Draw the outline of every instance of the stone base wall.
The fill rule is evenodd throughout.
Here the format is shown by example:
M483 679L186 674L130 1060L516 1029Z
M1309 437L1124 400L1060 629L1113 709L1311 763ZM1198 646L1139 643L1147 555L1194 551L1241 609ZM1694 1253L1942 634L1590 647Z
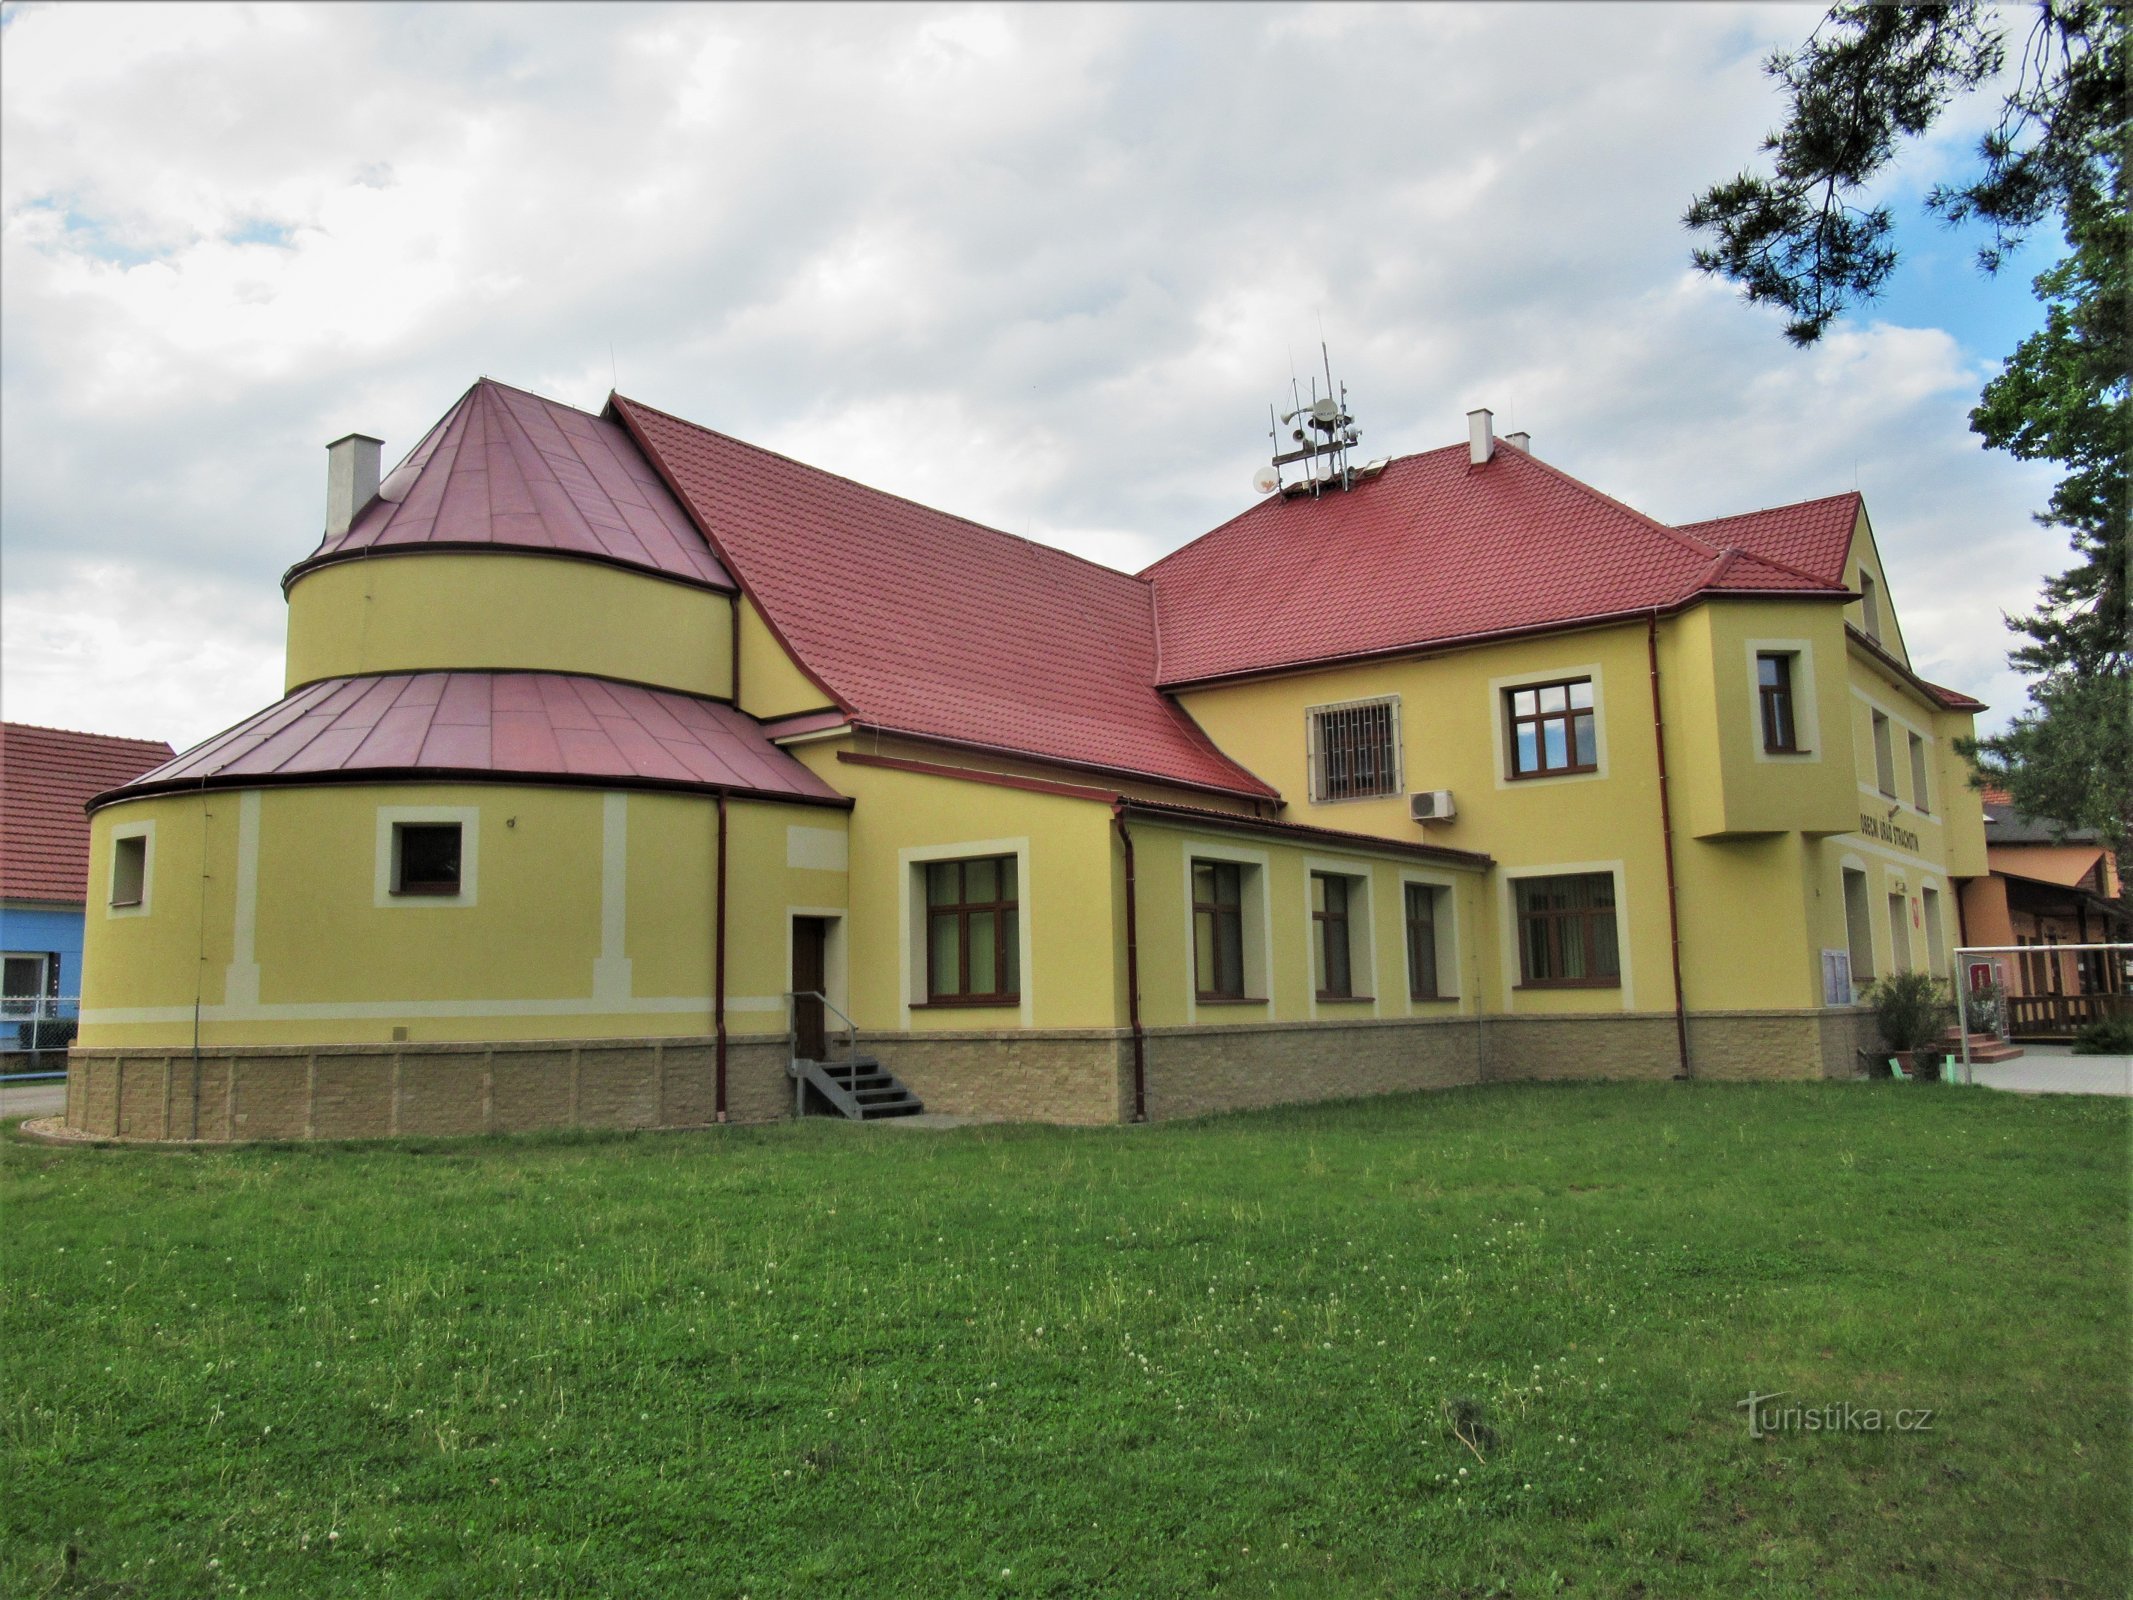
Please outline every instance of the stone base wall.
M708 1037L671 1039L225 1049L191 1054L79 1048L70 1053L66 1125L81 1132L143 1139L211 1142L506 1133L573 1127L644 1129L701 1126L714 1121L714 1045ZM1671 1079L1678 1066L1672 1013L1597 1014L1162 1028L1145 1033L1147 1112L1155 1121L1267 1106L1505 1081ZM935 1112L998 1120L1101 1126L1132 1120L1133 1040L1124 1029L861 1034L859 1047L876 1055ZM1695 1077L1722 1081L1858 1077L1859 1050L1879 1043L1871 1012L1849 1010L1691 1013L1690 1044ZM784 1038L728 1040L728 1112L732 1122L771 1122L793 1114Z
M651 1129L705 1125L715 1120L715 1046L710 1038L673 1039L309 1047L300 1049L244 1048L168 1054L78 1048L70 1052L65 1124L83 1132L139 1139L213 1142L508 1133L575 1127ZM785 1040L728 1040L728 1115L735 1122L765 1122L791 1114Z
M1152 1121L1283 1104L1470 1085L1482 1081L1483 1023L1474 1018L1150 1029L1146 1036L1147 1112ZM1125 1044L1128 1103L1131 1095L1131 1039Z
M923 1101L928 1112L988 1119L1080 1125L1110 1124L1131 1120L1131 1038L1126 1030L1005 1030L980 1032L860 1034L859 1050L876 1056Z

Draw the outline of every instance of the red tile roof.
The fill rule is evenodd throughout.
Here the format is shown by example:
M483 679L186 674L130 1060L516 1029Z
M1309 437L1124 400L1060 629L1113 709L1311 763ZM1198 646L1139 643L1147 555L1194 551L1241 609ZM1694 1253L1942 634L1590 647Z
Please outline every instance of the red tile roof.
M1681 531L1716 545L1738 547L1830 582L1841 582L1861 506L1861 496L1855 491L1832 496L1683 526Z
M1512 446L1500 446L1490 461L1474 468L1463 445L1394 460L1380 475L1340 494L1268 500L1145 569L1156 589L1162 653L1159 682L1172 685L1542 629L1681 605L1701 595L1743 591L1838 594L1840 587L1765 555L1724 547L1656 522Z
M730 590L731 580L675 498L618 425L570 407L485 379L475 384L390 475L344 535L327 538L311 556L291 569L286 581L331 560L387 550L509 548L572 556L651 570L663 575Z
M172 757L167 743L45 728L17 723L0 723L0 899L75 904L86 903L90 828L83 808L93 796L121 784Z
M719 702L604 680L543 673L432 672L321 680L123 787L127 796L172 790L397 777L496 779L519 777L610 786L715 790L841 805L850 803L791 756L769 744L752 719Z
M1158 689L1152 590L1134 577L798 463L619 396L610 405L689 507L721 556L807 671L861 726L1259 798L1275 791L1221 754L1190 719Z

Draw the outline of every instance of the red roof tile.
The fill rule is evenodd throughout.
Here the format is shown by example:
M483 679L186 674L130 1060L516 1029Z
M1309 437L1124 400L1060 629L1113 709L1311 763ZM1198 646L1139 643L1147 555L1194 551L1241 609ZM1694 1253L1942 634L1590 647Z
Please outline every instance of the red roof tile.
M1274 791L1221 754L1189 718L1155 688L1157 659L1151 589L1131 575L863 486L617 396L610 402L802 665L857 722L885 730L1259 798Z
M1381 474L1342 494L1268 500L1145 569L1157 592L1162 654L1159 682L1176 684L1546 628L1683 604L1695 595L1740 590L1836 593L1836 586L1757 555L1734 551L1658 523L1514 447L1501 446L1489 462L1474 468L1464 445L1394 460Z
M90 835L84 806L95 795L122 784L171 757L171 747L164 743L6 723L0 725L0 899L75 904L86 902Z
M336 558L397 549L513 548L574 556L638 568L730 590L732 581L674 497L620 426L572 408L483 378L474 385L390 475L344 535L327 538L288 578Z
M1682 531L1717 545L1735 547L1772 559L1827 582L1841 582L1861 504L1861 496L1856 491L1682 526Z
M767 741L754 721L723 703L640 686L558 674L451 672L321 680L122 787L127 796L171 790L406 776L533 779L623 787L710 789L840 805L849 803L799 762Z

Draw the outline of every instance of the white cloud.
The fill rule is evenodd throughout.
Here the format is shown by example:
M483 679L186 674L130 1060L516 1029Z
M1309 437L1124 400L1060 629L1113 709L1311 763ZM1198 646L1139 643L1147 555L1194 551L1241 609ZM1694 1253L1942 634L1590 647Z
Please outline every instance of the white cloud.
M1265 444L1265 405L1318 369L1322 327L1375 455L1449 443L1475 403L1534 433L1541 452L1660 517L1688 518L1864 487L1920 664L2006 704L1997 610L2022 605L2061 547L2026 521L2049 475L1979 451L1963 427L1986 357L1964 331L1864 319L1806 356L1721 287L1687 275L1679 213L1695 188L1744 164L1777 111L1756 62L1811 21L1798 7L1367 7L26 7L9 10L0 62L0 512L10 624L1 643L9 706L33 719L198 738L272 697L279 647L277 575L316 543L323 441L359 426L403 450L482 372L594 407L617 376L625 392L863 481L1133 567L1243 508ZM1919 160L1938 172L1974 132L1967 122ZM184 608L131 603L183 591Z

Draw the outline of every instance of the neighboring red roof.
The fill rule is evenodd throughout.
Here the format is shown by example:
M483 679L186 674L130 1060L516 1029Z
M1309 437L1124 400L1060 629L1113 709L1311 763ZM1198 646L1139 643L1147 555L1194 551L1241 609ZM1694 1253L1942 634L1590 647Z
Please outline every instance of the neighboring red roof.
M1159 682L1172 685L1573 624L1678 606L1699 595L1748 590L1838 595L1841 587L1757 554L1728 549L1656 522L1512 446L1477 468L1463 445L1394 460L1381 474L1339 494L1270 499L1154 564L1142 574L1157 587L1162 653Z
M620 426L573 408L485 379L477 382L383 482L377 498L359 511L347 533L326 539L284 582L333 559L390 550L511 548L604 561L730 590L732 581L674 497Z
M0 899L77 904L86 903L90 830L84 808L93 796L128 781L173 755L167 743L45 728L17 723L0 723Z
M1157 657L1151 588L1128 574L869 488L617 396L610 402L800 663L858 723L883 730L1259 798L1275 791L1223 755L1157 687Z
M1716 545L1736 547L1775 560L1828 582L1841 582L1861 506L1861 496L1856 491L1682 526L1682 531Z
M545 673L432 672L321 680L123 787L128 796L167 790L392 777L524 778L614 786L713 789L841 805L850 803L791 756L769 744L752 719L719 702L612 681Z

